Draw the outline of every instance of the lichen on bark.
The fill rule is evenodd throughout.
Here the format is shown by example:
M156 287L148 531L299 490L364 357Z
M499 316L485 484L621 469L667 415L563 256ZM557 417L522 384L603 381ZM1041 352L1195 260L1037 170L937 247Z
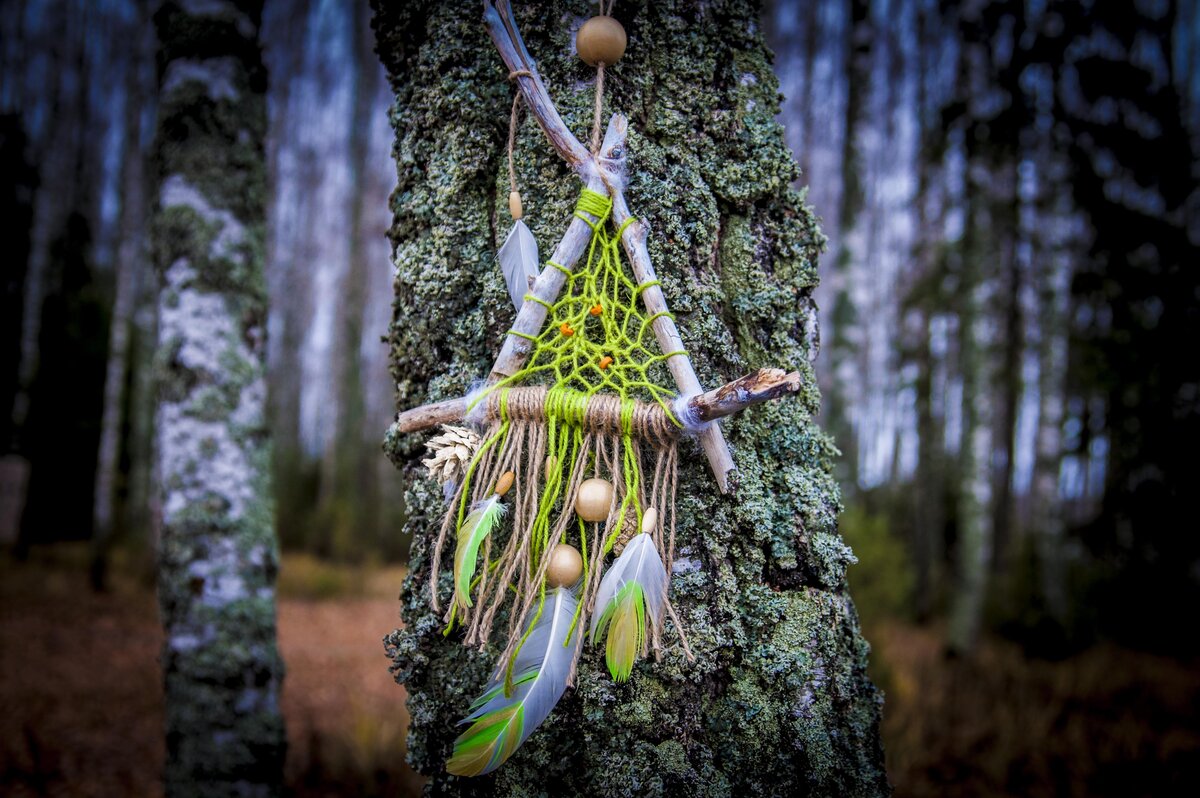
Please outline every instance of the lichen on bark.
M270 448L265 419L265 285L263 280L265 81L257 39L261 2L166 2L156 14L162 84L155 156L158 201L152 229L153 256L161 278L159 301L157 449L162 520L159 550L159 598L166 636L163 658L167 703L167 759L165 785L168 795L270 795L279 791L285 745L278 703L282 666L275 642L274 582L278 559L269 481Z
M565 795L879 795L887 792L878 733L880 697L865 675L867 650L843 577L854 556L837 535L838 490L830 471L835 449L813 420L820 400L810 366L817 347L812 292L822 237L802 195L789 187L798 174L775 117L780 98L753 2L620 2L615 13L630 35L627 56L607 73L605 115L619 109L631 119L629 206L650 225L649 251L701 381L708 388L763 366L801 370L805 387L799 397L750 410L724 424L738 467L735 493L721 497L696 443L683 443L672 593L697 659L689 663L670 634L662 661L640 664L627 685L613 684L597 651L584 655L576 684L541 729L493 776L465 781L443 773L457 723L483 684L496 652L464 649L429 607L426 587L432 538L442 511L441 491L418 471L423 436L388 436L384 449L410 477L407 495L414 543L401 605L405 627L386 638L396 677L409 691L411 763L430 777L430 794ZM389 339L399 408L460 394L487 372L513 314L494 256L507 223L504 145L511 91L474 3L376 2L377 45L393 84L398 186L393 198L396 303ZM589 2L515 4L518 23L568 127L584 139L591 120L594 72L573 56L573 32L596 8ZM546 252L564 231L580 185L528 120L517 135L516 162L528 222Z

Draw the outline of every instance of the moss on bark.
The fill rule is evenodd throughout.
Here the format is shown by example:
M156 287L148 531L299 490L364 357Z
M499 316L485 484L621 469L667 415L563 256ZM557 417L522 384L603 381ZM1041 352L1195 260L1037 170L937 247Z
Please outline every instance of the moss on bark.
M605 114L618 109L631 118L629 206L650 223L650 253L702 383L711 387L763 365L799 369L807 386L799 398L749 410L725 425L738 467L736 495L720 496L697 445L685 441L680 477L678 551L672 590L698 661L689 664L672 644L661 662L641 664L628 685L613 685L597 652L585 653L577 682L542 728L494 776L470 780L451 778L442 769L459 720L482 685L495 654L467 651L453 636L444 639L424 589L442 492L417 470L423 436L389 436L384 449L410 477L411 573L402 595L404 627L386 638L397 680L407 685L413 725L408 751L413 767L432 776L429 793L524 795L886 795L878 728L880 697L865 675L867 649L843 577L854 556L837 535L838 490L829 466L836 450L812 420L820 402L810 364L817 344L812 300L821 235L802 195L788 187L798 174L775 117L780 100L754 2L661 0L617 5L631 42L624 60L608 72ZM488 370L513 313L493 257L507 224L504 146L511 91L474 3L376 2L378 47L398 98L393 109L399 184L393 198L397 302L389 340L400 408L459 394ZM568 125L583 139L590 125L594 72L573 56L573 31L596 7L588 2L516 3L518 23ZM532 229L546 252L565 230L580 185L527 120L516 143L518 177Z
M262 2L167 3L156 14L162 81L156 153L158 206L152 226L153 257L164 281L159 295L158 402L157 422L163 520L159 548L159 598L166 635L163 656L167 702L167 762L164 782L168 796L275 795L281 787L284 738L278 700L283 666L276 647L274 585L278 562L269 479L270 449L265 420L265 289L263 273L265 85L257 34Z

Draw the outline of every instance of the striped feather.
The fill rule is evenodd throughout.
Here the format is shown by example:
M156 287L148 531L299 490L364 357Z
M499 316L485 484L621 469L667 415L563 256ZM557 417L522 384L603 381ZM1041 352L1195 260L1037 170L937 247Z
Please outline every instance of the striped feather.
M453 753L446 765L448 772L465 777L489 773L502 765L547 717L564 692L575 649L568 636L577 606L575 595L568 588L558 588L546 597L544 606L513 663L514 680L511 696L505 697L503 670L493 679L488 688L471 706L471 713L461 722L472 724L454 743Z

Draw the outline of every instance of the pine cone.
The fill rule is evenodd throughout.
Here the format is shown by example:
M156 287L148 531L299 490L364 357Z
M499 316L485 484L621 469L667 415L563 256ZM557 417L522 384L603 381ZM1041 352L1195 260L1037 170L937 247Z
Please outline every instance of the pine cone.
M632 505L627 510L625 515L621 523L621 530L613 546L613 551L616 556L620 555L630 540L640 531L637 520L636 511Z
M467 428L448 425L442 425L443 432L427 441L425 445L432 456L422 461L432 476L441 484L456 481L462 477L481 442L479 435Z

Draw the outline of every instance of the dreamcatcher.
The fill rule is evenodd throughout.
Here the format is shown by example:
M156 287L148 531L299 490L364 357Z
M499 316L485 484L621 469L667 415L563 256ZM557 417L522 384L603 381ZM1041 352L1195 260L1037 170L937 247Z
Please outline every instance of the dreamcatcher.
M669 565L673 561L679 438L691 434L699 439L723 493L734 464L715 419L799 388L799 375L768 368L707 393L702 392L648 258L645 228L631 216L624 200L626 120L614 114L601 141L600 117L605 67L617 63L626 47L625 31L607 10L578 29L578 55L597 69L596 100L590 150L567 132L513 22L506 1L484 10L487 28L520 91L513 102L508 149L513 228L497 255L517 313L488 382L469 396L407 411L397 419L398 432L410 432L443 423L442 431L427 443L429 471L444 485L449 506L435 544L429 586L431 606L445 614L446 632L461 630L465 644L483 647L501 633L504 646L491 682L470 709L446 767L459 776L485 774L502 765L548 715L572 680L584 644L603 648L609 673L618 682L630 679L638 660L660 650L667 616L690 660L684 629L669 600ZM514 135L521 101L530 109L556 149L581 176L584 186L567 232L544 267L527 226L512 164ZM453 595L438 595L442 560L452 560ZM498 630L495 620L506 605L508 621Z

